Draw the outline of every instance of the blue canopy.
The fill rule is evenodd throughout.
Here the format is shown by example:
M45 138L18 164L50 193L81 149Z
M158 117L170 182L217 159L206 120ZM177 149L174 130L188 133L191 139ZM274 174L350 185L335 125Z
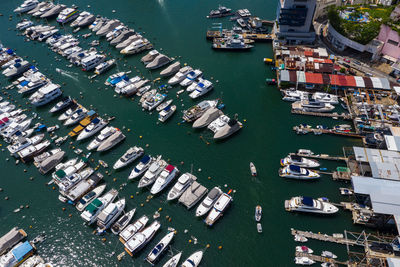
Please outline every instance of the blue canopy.
M300 167L295 165L289 165L289 169L292 171L296 172L300 172Z
M141 160L142 163L146 163L150 160L150 156L146 155L145 154Z
M93 110L91 110L87 113L88 116L92 116L97 113Z
M169 111L171 108L171 106L168 106L164 108L165 111Z
M29 252L33 250L33 248L31 244L27 241L25 241L25 242L12 250L12 253L14 257L18 262L22 260Z
M313 206L313 199L310 197L303 197L302 202L304 205L309 206Z
M25 80L21 82L20 85L23 86L27 85L29 82Z
M5 52L7 52L7 54L11 55L15 52L11 49L9 49Z
M100 119L98 118L96 118L91 121L93 122L91 123L96 124L100 122Z

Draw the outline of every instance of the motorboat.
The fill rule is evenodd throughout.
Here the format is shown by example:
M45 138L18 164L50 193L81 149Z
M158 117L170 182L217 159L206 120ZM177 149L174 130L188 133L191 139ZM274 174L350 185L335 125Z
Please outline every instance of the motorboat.
M166 68L160 72L160 75L166 77L171 76L178 72L180 70L181 66L180 62L178 61L170 65Z
M93 110L89 110L91 111L87 112L86 117L80 121L78 122L80 123L67 134L71 137L75 137L76 136L86 128L97 116L97 113Z
M93 150L95 149L104 141L110 136L118 130L116 128L112 126L109 126L101 130L100 134L93 140L90 142L86 148L89 150Z
M253 162L250 162L250 170L251 174L253 177L257 176L257 171L255 166Z
M146 65L153 61L159 54L160 56L160 53L156 50L151 50L150 52L141 58L141 62L142 62Z
M119 20L111 20L106 23L97 31L96 30L96 35L100 36L104 36L108 33L114 29L118 26L122 24L121 23Z
M80 199L76 205L77 210L81 212L95 199L103 193L106 187L106 185L104 184L95 188L91 191L86 194Z
M304 168L294 165L287 165L279 170L279 174L281 177L305 180L314 180L320 178L320 176L317 172Z
M72 27L84 27L88 25L93 23L94 22L96 17L92 14L86 11L84 11L79 14L79 16L69 25Z
M80 182L85 180L93 174L94 172L93 168L88 167L83 170L79 172L74 173L71 175L66 176L59 184L58 182L59 192L62 196L66 196L71 188L72 188L77 184Z
M321 256L327 258L336 259L337 257L336 255L329 251L322 251L321 254Z
M170 99L163 103L158 106L157 105L156 111L158 111L158 112L164 109L170 105L173 101L173 99Z
M15 9L14 8L14 13L24 13L29 11L33 9L38 5L39 1L37 0L25 0L20 6Z
M112 75L108 77L105 83L105 85L109 85L114 86L121 81L127 77L126 72L120 72L118 73L112 74Z
M248 50L254 47L253 45L248 44L242 35L236 34L234 35L222 38L214 38L212 46L213 49L230 50Z
M39 134L30 138L20 137L19 137L17 142L11 145L7 146L8 151L14 156L17 156L17 153L27 147L32 146L30 145L35 145L42 141L44 137L44 134Z
M180 68L178 72L171 78L168 80L168 84L170 85L174 85L179 83L183 81L189 73L193 70L192 67L188 66L187 66Z
M192 127L195 128L202 128L207 126L218 118L223 115L223 112L217 108L216 107L212 107L205 111L203 115L198 118L193 124Z
M65 153L64 151L60 151L58 152L53 154L48 157L37 165L40 173L44 175L45 174L46 174L50 171L64 159Z
M64 8L59 14L56 20L57 20L58 23L64 24L69 22L75 19L79 16L78 10L74 8Z
M67 108L68 107L75 103L75 102L70 96L64 98L60 101L48 111L51 113L55 113Z
M312 254L314 251L308 247L303 245L304 246L296 246L296 252L303 253Z
M150 252L147 256L146 259L146 261L153 265L160 257L166 250L171 242L174 236L174 232L170 232L161 239Z
M84 130L78 135L77 140L77 141L82 140L88 138L92 136L107 126L108 122L108 121L98 117L97 117L93 119L88 126L86 126Z
M48 18L56 16L63 10L66 8L66 5L62 4L58 4L46 12L41 15L40 18Z
M214 132L214 139L223 139L228 137L234 133L242 128L242 123L238 121L235 119L230 118L225 115L223 115L208 125L207 128Z
M300 167L309 168L316 168L320 166L319 162L315 160L311 159L309 159L296 155L289 155L283 159L281 159L281 164L282 166L291 165L295 165Z
M6 139L10 138L14 135L19 131L22 132L26 130L30 125L32 121L32 119L26 119L25 121L19 122L14 121L10 123L7 127L2 129L1 131L1 135Z
M202 259L203 255L203 251L197 251L191 255L185 260L181 266L182 267L195 267L199 266L200 263Z
M28 14L31 14L32 16L39 17L49 11L55 7L55 4L52 2L40 2L37 7L34 9L28 12Z
M110 191L106 193L103 197L100 197L95 199L86 207L85 211L81 214L81 218L85 220L86 223L90 225L91 224L96 221L97 217L105 207L109 205L115 199L119 192L115 189L111 189Z
M181 196L184 192L197 178L193 175L189 173L183 173L179 178L177 182L169 192L167 198L168 201L176 199Z
M183 112L183 118L186 122L190 122L194 121L199 118L210 108L216 107L218 103L218 100L205 100L193 106Z
M114 59L110 59L110 60L103 62L96 66L94 72L95 74L99 75L103 73L112 68L115 64L116 60Z
M32 243L28 241L23 241L25 242L20 242L14 246L3 252L4 253L0 258L0 263L2 267L8 267L21 266L21 264L34 254L36 250L36 248L33 243ZM13 240L9 240L11 241L5 243L9 243L14 244ZM14 239L18 240L20 239L18 236Z
M17 23L16 28L17 29L21 31L26 29L27 28L32 26L33 24L33 22L29 20L25 19L24 18L21 22Z
M312 99L313 99L318 102L334 104L339 104L339 99L337 95L330 94L328 93L321 92L317 92L312 95Z
M120 232L119 237L120 235L119 239L123 244L129 240L137 233L138 233L143 230L149 220L149 218L145 215L143 215L143 216L133 223L127 226Z
M294 237L294 241L304 243L308 241L308 239L302 235L296 234Z
M144 38L139 34L133 34L124 41L116 45L116 48L120 50L124 49L136 41L142 38Z
M146 39L144 37L133 42L119 52L122 54L127 54L125 55L135 54L141 52L145 50L151 49L154 46Z
M112 148L119 143L124 140L126 136L119 130L118 130L106 139L98 146L97 151L102 152L106 151Z
M39 72L37 72L31 77L30 81L17 91L19 92L17 93L23 94L27 94L33 92L46 85L50 82L49 81L46 77L46 76Z
M205 222L208 226L212 226L223 214L223 213L229 205L233 200L233 198L229 195L225 193L223 193L218 199L215 203L213 207L205 220Z
M164 109L159 112L158 119L159 121L164 122L169 118L173 115L172 114L176 111L176 105L171 105L173 106L168 106L164 108Z
M41 106L51 102L52 101L62 95L62 91L60 90L60 86L61 85L50 83L41 88L30 97L29 99L33 105L37 106Z
M87 116L88 112L89 111L84 108L80 108L76 110L75 110L71 116L64 122L64 126L68 126L73 125L77 123L81 120Z
M183 87L189 86L191 84L197 79L202 77L203 75L202 71L198 69L196 69L194 70L189 72L184 80L180 82L180 85Z
M182 252L179 252L166 262L163 266L164 267L174 267L178 266L178 264L182 255Z
M146 67L148 69L157 69L171 62L171 59L165 55L161 54L160 54L154 58L154 60L147 64Z
M294 102L299 101L308 100L309 96L309 93L304 91L297 90L291 89L287 89L285 90L281 90L283 96L282 100L290 102Z
M262 233L262 224L260 223L258 223L256 224L257 230L258 233Z
M196 210L196 216L199 217L204 215L212 208L214 204L219 198L223 192L222 191L219 187L214 187L207 195L205 199L200 203Z
M27 10L27 14L32 15L36 12L40 10L42 8L48 5L48 3L46 2L39 2L34 8L28 11Z
M153 161L153 160L154 159L147 155L144 155L139 163L134 167L129 176L128 179L131 180L136 178L139 177L146 172L149 167Z
M128 28L124 25L122 24L116 27L105 35L106 40L109 42L120 35L125 29L127 29Z
M260 222L262 217L262 207L259 205L257 205L255 209L255 220L258 222Z
M30 64L28 61L24 60L21 61L16 63L12 65L5 69L2 73L5 77L10 78L12 78L22 74L24 72L29 69L30 65Z
M126 203L125 198L122 198L122 199L108 205L101 211L97 218L97 233L101 234L105 232L114 222L121 214L123 212Z
M233 15L232 10L232 9L220 5L217 10L211 10L207 18L218 18L222 17L229 16Z
M203 80L199 82L198 82L196 87L194 91L191 93L189 95L190 98L195 99L199 97L204 95L213 89L213 83L207 80Z
M315 261L307 257L303 256L301 257L295 257L295 264L302 265L311 265L315 264Z
M154 221L151 225L147 227L143 230L142 231L137 233L130 239L125 243L124 242L125 250L128 254L132 256L137 252L143 248L154 236L161 226L160 222L156 221Z
M74 113L75 115L75 111L82 108L81 106L77 105L73 105L72 107L68 109L60 115L57 119L61 121L65 121L69 119Z
M122 90L123 90L128 86L136 83L142 79L141 77L137 76L136 76L132 78L126 77L122 79L114 85L115 89L114 89L116 93L121 94L122 94Z
M201 80L204 80L201 78L195 81L190 85L186 88L186 92L190 92L189 93L194 91L196 88L198 84Z
M119 218L111 227L111 231L116 235L118 235L129 223L135 214L136 208L134 208Z
M336 213L339 209L335 206L332 204L316 199L312 199L311 197L307 197L297 196L299 197L294 197L289 200L285 200L285 209L288 211L306 212L311 213L323 214L327 215Z
M142 188L150 185L154 183L158 176L163 170L167 165L166 161L161 159L161 157L159 157L154 161L153 161L144 175L140 180L138 186L138 188Z
M307 112L320 112L320 113L324 112L328 112L332 111L335 107L331 104L329 103L325 103L308 100L306 101L298 101L293 103L292 105L292 109L295 110L301 110Z
M200 184L196 181L194 181L184 192L181 196L180 196L178 201L184 205L188 209L190 209L207 194L208 190L208 189Z
M157 92L155 94L150 96L142 103L142 107L150 111L154 109L164 101L167 96L167 94L164 94Z
M113 169L119 169L124 167L128 165L144 154L144 150L143 148L134 146L134 147L129 148L117 161L113 166Z
M167 165L165 168L159 175L156 179L150 191L153 195L157 194L163 190L179 173L179 171L175 166L171 165Z
M95 54L93 55L89 55L91 56L82 59L81 62L82 70L84 71L88 71L92 70L105 60L106 56L105 55Z
M59 148L57 148L49 151L44 152L40 154L39 155L34 157L34 163L37 168L41 162L42 162L51 156L56 154L57 153L63 151Z
M121 94L122 94L126 96L130 96L137 93L140 89L141 91L143 86L147 84L147 83L151 81L147 79L141 79L139 76L139 80L136 82L131 83L126 86L123 89L122 87Z
M37 40L41 42L46 40L48 38L55 34L60 30L57 29L53 29L48 31L43 32L38 36Z
M29 146L22 150L18 152L18 155L23 162L27 162L29 161L35 156L41 153L51 145L50 141L46 140L38 144Z
M110 41L110 44L114 46L116 46L127 40L132 36L136 35L135 34L135 31L130 29L123 29L120 34L116 37Z
M97 32L101 28L107 24L110 20L108 18L98 17L89 27L93 32Z

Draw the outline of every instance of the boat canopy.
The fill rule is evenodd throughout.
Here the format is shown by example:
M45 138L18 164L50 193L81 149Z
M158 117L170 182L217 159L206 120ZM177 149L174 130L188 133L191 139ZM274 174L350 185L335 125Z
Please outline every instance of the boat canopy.
M34 249L31 244L27 241L26 241L20 245L14 249L13 248L12 253L14 257L18 262L22 260L28 253Z
M93 110L90 110L87 114L87 116L92 116L97 113Z
M220 190L217 189L219 188L213 188L208 195L208 196L210 199L214 199L218 197L220 194Z
M146 155L145 154L141 160L142 163L146 163L150 160L150 156Z
M291 155L291 157L292 161L301 162L302 161L302 157L297 155Z
M300 172L300 168L301 169L299 166L293 165L289 165L289 169L292 171L296 172Z
M169 172L173 171L175 167L172 165L168 165L165 169Z
M93 122L91 123L96 124L100 122L100 119L98 118L96 118L91 121Z
M64 170L60 169L61 170L56 171L56 173L55 173L57 177L62 178L66 176L66 174Z
M91 213L92 213L98 209L103 203L97 198L95 200L94 199L87 208L86 210L90 212Z
M313 199L310 197L303 197L302 199L302 203L307 206L313 206Z
M23 86L27 85L29 82L25 80L21 82L20 85Z

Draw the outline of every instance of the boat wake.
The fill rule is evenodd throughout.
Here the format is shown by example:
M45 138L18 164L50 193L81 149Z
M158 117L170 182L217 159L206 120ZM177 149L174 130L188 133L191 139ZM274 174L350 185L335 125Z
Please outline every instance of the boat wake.
M79 74L72 72L68 71L57 68L56 67L56 72L60 73L62 75L70 78L78 82L79 81L77 77L75 77Z

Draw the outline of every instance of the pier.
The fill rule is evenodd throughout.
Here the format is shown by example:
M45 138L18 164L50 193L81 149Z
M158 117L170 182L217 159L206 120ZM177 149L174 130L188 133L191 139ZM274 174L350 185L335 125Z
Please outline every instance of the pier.
M331 156L326 154L308 155L301 154L297 153L290 153L290 155L296 155L309 158L318 159L326 160L341 161L345 161L348 159L345 157L335 156Z
M343 265L348 266L349 262L348 261L344 262L339 261L335 259L325 257L317 255L310 254L301 252L296 252L295 255L297 257L306 257L314 261L324 263L324 262L328 262L333 264L337 266L338 265Z
M365 136L355 133L357 132L350 132L338 131L330 129L321 129L311 128L295 126L292 129L298 133L307 134L307 133L322 134L326 134L339 135L349 137L359 138L363 138Z
M364 243L360 241L355 240L351 240L344 237L343 234L336 234L330 235L319 233L312 233L314 232L296 230L292 228L291 233L293 236L297 234L305 237L309 239L312 239L322 241L335 243L340 244L353 246L357 245L360 246L364 246Z
M352 118L352 116L350 114L344 113L339 114L335 112L336 113L329 113L311 112L304 111L297 109L292 109L291 112L292 114L305 115L320 117L321 117L340 118L346 120L351 120Z

